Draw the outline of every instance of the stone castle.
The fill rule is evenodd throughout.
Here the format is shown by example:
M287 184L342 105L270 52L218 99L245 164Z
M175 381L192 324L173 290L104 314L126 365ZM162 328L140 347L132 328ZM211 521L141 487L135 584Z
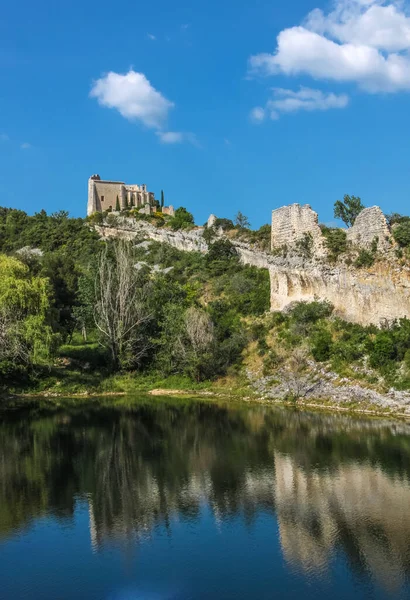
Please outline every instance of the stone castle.
M119 205L120 210L135 207L146 214L150 214L156 211L159 205L153 192L149 192L145 184L139 185L134 184L130 185L120 181L102 180L98 173L90 177L88 181L88 193L87 216L97 212L116 211ZM162 213L173 216L174 210L172 206L162 207Z

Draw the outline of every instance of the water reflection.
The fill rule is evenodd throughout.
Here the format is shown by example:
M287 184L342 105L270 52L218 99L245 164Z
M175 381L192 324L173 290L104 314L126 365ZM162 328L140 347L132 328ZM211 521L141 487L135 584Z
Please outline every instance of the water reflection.
M27 527L42 515L53 515L58 519L72 518L78 497L88 501L90 541L95 552L108 544L133 542L151 535L158 526L165 526L171 536L175 520L198 521L205 506L209 507L217 522L240 518L250 525L261 510L277 520L282 555L292 568L320 577L329 570L335 557L341 554L358 576L375 578L385 589L397 590L406 582L410 571L410 430L407 425L283 411L260 407L248 408L199 403L158 402L118 407L96 405L48 410L37 408L2 418L0 425L0 542Z

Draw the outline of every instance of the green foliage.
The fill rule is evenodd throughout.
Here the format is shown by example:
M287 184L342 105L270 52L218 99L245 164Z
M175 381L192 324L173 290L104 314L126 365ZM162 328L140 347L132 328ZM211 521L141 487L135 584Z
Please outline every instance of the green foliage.
M164 207L165 203L164 195L164 191L162 189L161 192L161 199L160 203L161 209Z
M312 346L311 350L313 356L316 361L321 362L329 360L331 356L333 344L332 336L330 332L326 329L318 329L312 337Z
M343 201L337 200L334 205L334 217L342 220L349 227L353 225L357 217L364 208L365 208L361 201L360 197L345 195Z
M121 208L118 195L116 197L116 206L115 208L116 212L120 212L121 210Z
M332 262L336 262L339 256L345 253L347 249L347 238L346 233L343 229L337 228L330 228L322 225L321 229L323 234L325 238L325 242L328 253L328 257Z
M375 260L375 256L373 252L365 250L366 249L361 249L359 252L358 256L354 262L354 266L357 268L364 268L362 267L368 268L372 266L374 264Z
M313 238L310 232L305 232L301 238L296 241L296 248L298 253L302 256L306 258L311 258L313 251Z
M189 227L194 225L194 216L183 207L180 207L176 209L174 217L168 222L173 230L185 229Z
M266 224L261 226L258 230L254 231L250 230L246 232L245 240L254 245L260 250L267 251L271 248L271 225Z
M373 367L381 367L386 365L396 357L396 350L394 342L391 335L387 332L379 332L376 336L369 355L370 357L370 365Z
M315 301L311 302L296 302L289 312L289 315L294 323L303 325L316 323L321 319L329 317L333 311L333 307L331 303L326 301L323 302L319 301Z
M216 241L210 245L206 258L206 264L210 272L214 275L220 275L228 269L235 269L239 263L238 253L233 245L229 240L223 238Z
M17 371L23 366L27 368L35 364L46 364L49 360L54 347L55 340L49 323L51 300L51 289L48 279L31 275L28 267L14 258L0 255L0 375L8 376Z
M398 213L394 212L389 214L385 215L388 223L391 228L395 224L408 222L410 221L410 217L408 216L404 216Z
M239 210L235 217L235 224L238 228L243 229L249 229L250 227L250 223L248 217L247 217L240 211Z
M214 227L218 229L218 228L222 228L223 231L228 231L233 229L234 228L234 224L232 220L224 218L217 218L214 224Z
M402 221L397 224L393 229L393 236L395 240L401 248L406 248L410 247L410 220L405 220L407 221Z
M203 234L203 238L206 242L209 245L216 236L217 235L214 227L206 227L204 230Z

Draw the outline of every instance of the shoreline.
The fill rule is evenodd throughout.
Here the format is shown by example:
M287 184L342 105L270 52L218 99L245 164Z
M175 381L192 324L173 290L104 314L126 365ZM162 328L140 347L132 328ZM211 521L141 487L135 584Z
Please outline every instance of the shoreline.
M296 409L301 410L312 410L322 412L340 413L377 418L390 418L400 420L410 421L410 414L401 412L393 407L383 409L367 402L364 406L357 405L343 406L336 402L330 400L312 401L301 399L293 401L287 401L283 399L267 398L253 394L245 396L233 391L226 392L214 390L201 390L154 388L149 390L137 390L133 392L116 391L104 392L90 392L68 393L44 392L0 395L0 404L3 399L6 409L8 403L19 402L20 407L24 405L24 401L49 400L51 403L60 399L96 399L130 397L139 395L159 398L163 397L184 398L198 399L214 401L223 400L228 401Z

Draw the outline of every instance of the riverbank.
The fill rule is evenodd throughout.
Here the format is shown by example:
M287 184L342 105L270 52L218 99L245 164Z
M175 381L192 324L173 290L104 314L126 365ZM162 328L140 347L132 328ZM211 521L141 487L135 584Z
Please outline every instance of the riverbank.
M53 388L15 393L6 392L0 393L0 401L3 405L18 406L41 400L57 405L64 399L77 400L80 405L83 401L103 399L111 399L116 402L123 398L133 398L143 396L152 397L153 401L160 398L191 399L230 402L245 402L251 404L278 406L295 409L321 411L376 417L390 417L400 419L410 419L410 412L408 394L396 392L402 399L401 403L390 394L383 394L354 385L331 385L323 381L303 397L297 397L289 393L285 386L272 378L265 378L250 380L244 376L228 377L212 382L195 383L188 379L175 376L162 380L153 376L132 376L128 374L114 376L101 382L98 388L72 391L61 385Z

